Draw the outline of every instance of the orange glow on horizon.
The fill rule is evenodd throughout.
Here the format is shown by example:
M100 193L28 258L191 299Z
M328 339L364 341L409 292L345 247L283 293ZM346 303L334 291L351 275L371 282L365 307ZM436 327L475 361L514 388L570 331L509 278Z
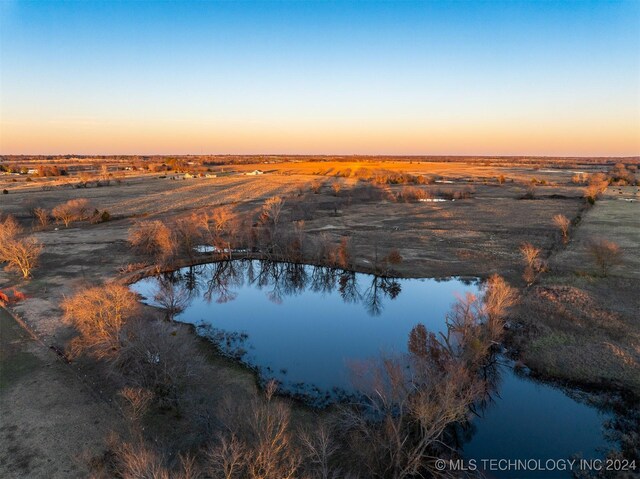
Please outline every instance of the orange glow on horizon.
M404 154L427 155L432 154L578 156L632 156L640 154L640 135L633 121L607 122L600 125L586 122L569 124L550 121L544 124L535 121L515 120L510 123L471 122L463 123L444 122L436 123L397 122L387 125L373 121L351 124L339 121L283 123L249 122L182 122L176 121L154 122L71 120L62 122L5 122L0 125L0 150L2 154L266 154Z

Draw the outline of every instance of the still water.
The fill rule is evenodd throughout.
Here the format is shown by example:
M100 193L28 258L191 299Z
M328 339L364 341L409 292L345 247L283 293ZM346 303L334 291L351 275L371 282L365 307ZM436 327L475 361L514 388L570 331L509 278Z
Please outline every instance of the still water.
M257 261L231 261L181 269L163 279L172 283L187 305L175 320L194 324L200 334L211 339L222 351L256 370L262 380L277 379L281 384L281 389L315 406L327 404L353 392L353 372L355 365L387 354L406 353L409 332L418 323L423 323L431 332L445 331L445 315L459 296L480 291L478 281L457 279L392 279L322 267ZM572 399L559 389L516 374L506 360L501 359L498 386L489 403L472 422L463 447L465 459L565 459L577 453L587 458L603 457L601 449L607 447L602 428L607 416L594 408ZM546 472L508 471L486 473L491 477L570 477L569 473L555 470ZM151 277L131 285L152 305L161 279Z

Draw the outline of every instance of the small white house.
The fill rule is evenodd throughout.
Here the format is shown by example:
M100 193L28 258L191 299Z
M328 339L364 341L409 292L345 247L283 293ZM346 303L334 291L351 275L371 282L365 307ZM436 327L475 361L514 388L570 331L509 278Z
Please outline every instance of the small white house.
M28 169L27 173L30 174L38 174L39 170L37 168L35 169L31 168L33 169Z
M217 175L212 173L208 173L204 176L207 178L216 178L217 176Z
M261 175L265 173L261 170L257 170L257 169L250 172L244 173L248 176L250 176Z

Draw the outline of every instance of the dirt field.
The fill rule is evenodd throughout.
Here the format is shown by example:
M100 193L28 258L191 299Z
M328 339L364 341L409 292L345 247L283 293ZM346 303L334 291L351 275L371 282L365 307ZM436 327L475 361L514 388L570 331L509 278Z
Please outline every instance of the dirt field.
M551 377L627 389L640 393L640 325L638 295L640 280L640 232L637 187L608 190L605 198L586 211L581 186L572 183L573 169L508 166L503 168L461 163L411 162L297 163L241 165L226 169L237 173L261 169L266 173L252 177L238 174L213 178L182 179L182 175L160 174L130 175L120 184L76 189L48 179L16 182L0 176L0 190L7 188L8 194L0 196L0 213L14 215L27 228L33 223L28 211L33 205L48 209L73 198L88 198L97 209L109 211L113 220L99 224L75 223L68 228L56 224L34 233L45 246L40 267L29 282L18 281L15 275L0 271L0 290L14 286L27 294L27 299L12 307L36 333L42 343L30 340L3 315L0 474L4 477L86 477L86 467L74 459L78 450L87 450L90 456L100 456L108 429L121 429L119 415L109 404L112 393L86 363L65 364L48 346L64 350L74 331L61 323L60 301L80 286L99 284L119 277L119 268L137 262L126 241L129 228L140 218L169 220L219 205L230 205L236 212L258 212L265 199L277 195L285 199L282 224L304 218L304 231L311 241L324 235L336 244L345 235L351 239L355 270L372 271L376 254L398 249L405 261L393 268L398 275L411 277L484 276L497 272L519 287L524 288L519 246L526 241L536 244L549 261L550 271L524 293L526 300L536 302L541 295L552 304L539 315L519 315L521 326L513 336L513 349L529 367ZM453 201L402 203L388 199L405 186L387 185L384 199L366 199L354 194L360 182L352 173L364 168L433 176L433 184L418 186L436 197L446 189L458 191L472 186L472 197ZM628 260L607 279L594 275L584 249L587 240L595 235L619 241ZM233 365L220 360L214 365L224 375L224 384L233 384L249 395L256 393L250 376ZM567 247L562 245L552 219L558 212L579 222ZM534 199L522 199L533 179L537 184ZM580 314L561 312L558 305L573 304ZM316 195L310 190L313 182L324 184ZM342 187L337 195L330 186L337 181ZM596 165L580 170L593 172L604 169Z

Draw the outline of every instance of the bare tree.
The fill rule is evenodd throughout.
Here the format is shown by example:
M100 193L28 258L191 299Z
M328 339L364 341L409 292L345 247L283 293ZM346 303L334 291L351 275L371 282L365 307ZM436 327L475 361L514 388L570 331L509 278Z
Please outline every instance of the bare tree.
M340 448L333 431L327 421L320 420L318 424L311 430L304 431L299 435L299 439L304 449L305 455L305 463L307 463L307 468L314 472L313 477L320 479L333 479L339 477L340 471L335 469L331 465L332 460Z
M350 238L346 237L342 237L339 245L336 250L334 263L338 266L345 269L349 267L351 263L351 243Z
M232 243L231 243L233 235L237 228L237 218L229 207L219 207L214 210L212 217L215 235L214 242L215 246L222 250L228 250L228 257L231 258ZM224 239L226 235L227 240Z
M492 342L496 342L500 340L504 329L504 319L509 309L518 302L518 297L517 290L509 285L501 276L494 274L488 279L483 297L483 312L486 317L484 324L490 337Z
M176 249L176 242L175 237L170 229L161 221L156 220L154 221L143 221L133 226L129 231L129 242L137 253L151 258L159 263L163 263L174 256Z
M80 335L72 340L70 346L71 357L86 353L97 358L113 357L121 349L123 342L123 330L125 323L138 312L138 303L136 297L127 287L112 283L101 286L83 289L70 298L66 298L61 304L64 311L63 322L74 326Z
M17 236L23 232L22 228L12 215L7 215L0 223L0 242L15 238Z
M497 275L488 279L482 299L470 294L458 301L447 316L447 334L441 333L441 340L419 323L409 334L408 356L384 357L374 368L368 363L364 369L363 384L360 388L366 399L361 409L345 408L343 424L351 447L350 452L366 471L367 477L392 478L422 477L426 473L440 474L433 469L433 458L442 456L442 438L447 427L454 423L467 421L470 406L484 395L486 386L481 373L491 354L491 346L500 335L508 309L517 301L516 291Z
M290 430L290 407L275 399L276 385L273 381L268 383L265 392L265 401L254 401L250 418L250 425L253 438L253 445L248 470L249 476L253 479L286 479L295 477L300 464L300 457L294 450L292 446L292 438Z
M138 387L124 387L119 393L127 403L130 414L131 421L135 424L139 421L146 412L154 396L153 392L147 389Z
M6 269L9 271L17 271L26 279L30 277L32 270L37 267L39 258L44 246L33 236L21 237L23 230L13 216L6 216L0 223L0 263L6 263Z
M541 252L540 248L538 248L529 243L523 243L520 248L523 260L525 264L525 271L523 277L528 284L532 284L534 282L537 275L543 268L542 262L539 257Z
M311 184L310 187L311 191L315 194L318 194L320 191L322 187L322 182L318 180L314 180Z
M0 262L7 263L6 269L10 271L17 271L26 279L30 277L32 270L37 267L40 255L43 249L43 245L34 237L28 237L24 238L20 238L0 239Z
M228 433L222 436L218 445L212 448L209 454L209 464L211 468L221 468L216 476L228 479L290 479L298 476L301 462L300 452L295 445L290 423L291 409L289 404L275 398L276 386L272 380L266 385L264 398L257 398L250 403L249 410L236 411L235 414L227 412L227 425Z
M121 375L124 381L132 386L146 389L153 392L155 401L161 406L178 410L190 391L197 387L202 378L206 376L203 371L205 361L189 330L167 322L150 319L131 318L126 324L121 335L121 344L116 354L108 358L113 375Z
M34 211L34 215L38 223L39 227L44 228L46 228L49 224L50 217L48 211L42 208L35 208Z
M584 190L584 196L589 203L593 204L608 187L608 180L605 174L601 173L597 173L590 176L588 186Z
M565 216L561 214L556 214L553 218L554 223L560 230L562 237L563 241L565 244L568 242L569 232L569 228L571 223L569 219Z
M197 216L193 215L191 217L181 218L176 221L174 227L175 237L175 241L177 245L188 258L193 259L194 250L200 243L202 239L202 234L198 226Z
M284 200L280 196L275 196L267 199L263 205L261 216L261 219L263 223L272 225L274 232L277 228L279 220L282 210L284 204Z
M623 253L618 244L614 242L603 239L596 239L589 242L588 247L588 251L603 276L607 276L612 268L623 263Z
M64 223L65 227L68 227L71 222L85 219L91 209L88 199L79 198L81 199L73 199L68 201L53 208L52 215L55 219Z
M233 433L228 436L224 435L220 435L218 444L210 449L207 453L208 465L208 471L212 477L223 479L234 479L240 477L245 468L247 459L246 455L247 453L244 443Z
M378 367L369 368L369 384L362 389L365 396L364 411L345 409L343 416L343 427L347 434L347 439L351 445L350 453L356 456L361 470L366 470L366 477L399 478L418 477L421 473L431 468L433 451L439 446L445 429L453 423L466 420L470 405L479 397L481 389L479 381L436 340L422 348L427 352L424 356L410 355L408 362L400 358L384 358ZM372 422L368 417L379 418Z
M126 479L170 479L170 472L165 465L166 459L164 455L144 444L141 437L135 442L114 441L112 449L115 455L116 463L114 468L117 476Z

